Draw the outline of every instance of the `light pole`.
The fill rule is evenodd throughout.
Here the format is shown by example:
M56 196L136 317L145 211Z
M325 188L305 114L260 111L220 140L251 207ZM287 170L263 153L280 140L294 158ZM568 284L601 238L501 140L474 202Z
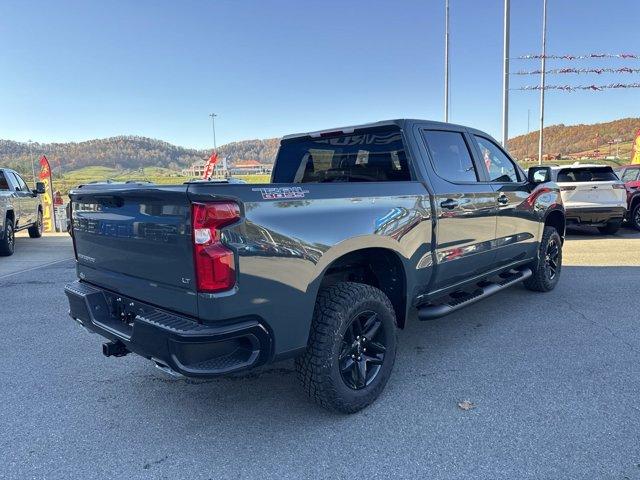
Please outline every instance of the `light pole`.
M547 0L543 0L543 10L542 43L541 68L540 101L540 135L539 133L538 161L539 165L542 165L543 155L543 142L544 114L545 83L546 52L546 31L547 9Z
M444 121L447 122L449 121L449 0L445 0L445 61L444 84Z
M33 141L30 139L27 141L28 145L29 157L31 162L32 168L32 172L34 184L37 181L36 174L35 164L33 159L32 148Z
M510 29L510 0L504 0L504 26L503 39L504 51L503 74L503 110L502 114L503 120L502 143L503 147L507 151L508 135L508 118L509 86L509 51Z
M209 116L211 117L212 121L212 126L214 145L214 152L218 151L217 150L216 140L215 123L215 117L219 116L218 115L214 113L210 113Z

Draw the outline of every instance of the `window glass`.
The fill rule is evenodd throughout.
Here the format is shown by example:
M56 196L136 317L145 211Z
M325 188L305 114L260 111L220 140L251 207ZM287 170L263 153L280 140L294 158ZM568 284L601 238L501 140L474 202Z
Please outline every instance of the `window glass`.
M640 172L640 169L628 168L630 169L625 170L621 180L625 182L635 181L638 177L638 173Z
M4 172L0 170L0 190L10 190L10 187L6 177L5 178Z
M23 179L18 174L14 174L15 176L21 191L25 192L29 192L30 190Z
M457 132L429 130L423 132L432 161L433 166L437 174L444 179L453 182L474 182L478 180L475 168L469 150L462 134Z
M306 137L283 142L278 153L273 179L273 183L305 183L411 181L405 150L400 131L396 128L368 130L360 133L337 135L324 138L310 138Z
M582 168L569 168L563 169L558 172L557 181L560 182L584 182L607 181L616 181L618 178L611 167L584 167Z
M515 165L498 146L491 141L482 137L474 136L480 150L482 161L488 173L490 181L495 182L516 182L520 181L519 175Z

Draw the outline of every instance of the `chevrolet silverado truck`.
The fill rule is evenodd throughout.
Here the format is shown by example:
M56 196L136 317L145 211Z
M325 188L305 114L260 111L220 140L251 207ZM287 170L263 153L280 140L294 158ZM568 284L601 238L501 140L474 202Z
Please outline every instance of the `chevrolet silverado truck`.
M172 186L143 184L83 186L72 191L72 228L79 280L66 286L71 317L87 329L107 338L102 350L106 356L141 355L169 374L203 378L226 374L293 357L304 390L320 405L338 412L353 413L372 403L384 388L393 368L397 345L397 332L411 319L429 320L439 318L521 281L528 289L544 293L555 288L561 273L565 215L559 189L551 180L549 167L531 168L527 176L491 136L477 130L451 124L417 120L395 120L283 137L269 184L193 182Z
M35 190L30 189L20 175L12 169L0 168L0 256L9 256L14 253L15 245L15 232L22 230L27 230L31 238L38 238L42 236L43 226L43 214L42 205L39 195L44 193L45 185L37 181Z

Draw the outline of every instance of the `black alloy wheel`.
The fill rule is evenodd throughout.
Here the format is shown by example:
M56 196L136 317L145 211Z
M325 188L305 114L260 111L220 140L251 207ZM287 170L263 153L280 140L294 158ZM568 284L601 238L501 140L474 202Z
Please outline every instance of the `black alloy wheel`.
M547 245L545 256L545 269L547 276L548 280L554 280L558 272L559 264L560 247L558 243L556 238L551 237Z
M363 311L352 317L343 337L339 365L341 376L345 384L350 388L356 390L362 389L371 384L379 373L385 358L386 348L386 341L382 322L377 313L370 311Z

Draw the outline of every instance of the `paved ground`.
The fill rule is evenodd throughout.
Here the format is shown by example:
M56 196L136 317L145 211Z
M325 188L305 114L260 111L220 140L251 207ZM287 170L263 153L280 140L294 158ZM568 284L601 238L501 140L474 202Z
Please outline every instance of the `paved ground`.
M31 478L325 478L640 479L640 323L637 300L640 275L640 235L627 231L609 240L584 232L571 235L566 245L566 263L558 289L549 294L535 294L518 287L497 295L459 313L434 322L411 324L400 336L400 348L394 374L383 396L371 408L350 417L330 414L309 403L298 388L290 361L241 376L207 381L178 380L164 375L140 358L107 359L100 353L101 338L87 334L67 317L62 285L75 277L71 260L7 276L6 265L17 265L23 255L49 253L63 258L73 256L68 238L19 239L15 260L0 259L0 330L0 478L14 479ZM465 412L456 405L466 399L476 406Z

